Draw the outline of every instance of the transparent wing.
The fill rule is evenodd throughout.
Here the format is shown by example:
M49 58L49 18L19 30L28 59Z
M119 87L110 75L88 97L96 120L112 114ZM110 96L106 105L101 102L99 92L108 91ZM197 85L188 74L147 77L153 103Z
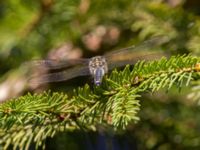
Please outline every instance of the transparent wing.
M109 61L107 62L108 66L108 69L111 70L114 68L119 67L120 67L124 66L128 64L132 65L136 63L140 60L144 60L147 61L159 59L165 56L165 57L169 57L168 56L166 53L159 51L161 52L157 52L153 51L155 52L149 52L148 54L143 52L139 52L137 53L133 56L131 57L130 55L127 59L121 60Z
M80 76L85 76L90 74L89 71L88 66L79 66L77 67L71 68L61 72L53 73L48 74L39 76L31 77L30 80L29 79L31 85L39 85L44 83L55 82L64 81Z
M45 68L49 70L59 69L64 68L70 67L76 65L80 65L78 64L85 65L83 64L87 65L89 60L90 59L77 59L61 60L51 60L45 59L47 60L43 59L45 60L35 60L28 62L26 62L27 65L37 67L41 67L45 69Z
M118 57L121 56L126 55L124 54L130 55L131 53L135 53L137 51L141 51L145 50L149 51L149 49L150 49L157 46L161 45L168 42L169 40L170 39L166 36L158 36L154 37L150 39L145 41L138 45L134 45L126 48L124 48L110 52L104 55L107 59L109 59L113 58L113 59L118 56Z
M128 64L134 64L139 60L150 60L157 59L163 56L167 56L167 54L163 52L159 51L153 50L153 48L169 41L168 37L164 36L158 36L146 41L137 46L133 46L115 51L112 52L105 55L108 65L109 70L110 70L116 67L120 67L125 65Z

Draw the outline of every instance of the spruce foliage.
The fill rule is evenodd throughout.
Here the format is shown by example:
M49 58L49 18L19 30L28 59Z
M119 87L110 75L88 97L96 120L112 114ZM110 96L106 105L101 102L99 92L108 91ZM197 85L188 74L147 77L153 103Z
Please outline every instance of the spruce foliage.
M129 124L133 122L138 122L139 118L138 113L140 109L140 103L143 93L152 93L161 89L169 90L173 86L179 88L190 85L190 82L200 79L199 72L199 58L189 55L180 55L178 56L173 56L168 59L164 58L164 57L159 60L149 62L141 61L135 64L133 68L128 65L121 71L115 70L108 76L104 78L103 85L95 87L90 87L86 84L85 86L74 89L73 95L69 96L64 93L46 92L39 94L28 94L15 99L10 100L0 105L0 117L1 121L0 128L1 144L3 144L5 150L11 143L14 149L20 148L21 149L28 149L31 143L36 143L37 148L42 145L47 137L51 137L60 132L83 129L96 130L96 125L101 124L107 126L112 126L117 130L125 130Z

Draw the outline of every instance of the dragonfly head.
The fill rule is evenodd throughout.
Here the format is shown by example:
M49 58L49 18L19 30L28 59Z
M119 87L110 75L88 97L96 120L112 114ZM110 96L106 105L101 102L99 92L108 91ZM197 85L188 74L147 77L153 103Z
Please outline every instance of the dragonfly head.
M94 56L96 57L92 57L89 62L89 69L90 73L93 77L94 78L94 82L98 87L101 84L103 77L108 71L108 68L107 63L105 57L101 56Z

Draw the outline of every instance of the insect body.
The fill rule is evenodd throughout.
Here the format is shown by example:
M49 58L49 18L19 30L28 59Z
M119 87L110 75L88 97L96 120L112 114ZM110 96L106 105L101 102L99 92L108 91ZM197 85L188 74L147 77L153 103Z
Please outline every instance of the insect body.
M101 56L94 56L96 57L92 57L89 61L88 67L90 72L90 73L94 79L94 83L97 85L100 85L102 81L103 76L108 72L108 67L105 57Z
M80 76L85 76L90 75L92 76L94 80L94 84L98 86L102 83L103 76L110 70L111 70L116 67L121 67L126 65L127 64L134 64L139 60L150 60L159 58L165 55L163 52L159 51L160 52L151 50L154 48L154 47L164 43L168 42L168 38L164 37L157 37L144 42L144 43L138 46L133 46L119 50L106 54L103 56L97 56L90 58L63 60L58 61L56 60L44 60L32 61L31 63L36 65L38 66L42 66L50 70L54 70L62 68L66 68L66 70L64 71L46 74L31 78L30 82L38 84L41 84L49 82L55 82L67 80Z

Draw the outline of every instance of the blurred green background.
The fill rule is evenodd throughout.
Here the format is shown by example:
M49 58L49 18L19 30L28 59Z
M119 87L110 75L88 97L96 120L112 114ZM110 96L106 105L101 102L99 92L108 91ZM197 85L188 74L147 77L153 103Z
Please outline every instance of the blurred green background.
M200 53L200 1L196 0L92 0L7 0L5 1L0 1L0 101L4 101L24 94L28 91L33 91L33 87L28 86L27 81L29 68L23 63L31 60L44 58L53 59L65 59L87 57L103 54L111 50L126 47L143 41L157 35L165 35L169 37L169 42L162 50L169 51L173 54L191 53L198 56ZM157 149L161 150L180 149L200 149L200 121L198 115L200 111L198 100L200 99L198 83L194 83L195 88L184 88L180 91L175 88L167 93L163 90L150 96L146 95L142 98L140 115L141 119L137 124L132 124L127 130L121 133L108 134L78 131L60 134L53 139L47 140L47 149L126 149ZM69 82L51 84L52 90L65 91L86 83L80 78ZM45 86L35 90L42 91L50 87Z

